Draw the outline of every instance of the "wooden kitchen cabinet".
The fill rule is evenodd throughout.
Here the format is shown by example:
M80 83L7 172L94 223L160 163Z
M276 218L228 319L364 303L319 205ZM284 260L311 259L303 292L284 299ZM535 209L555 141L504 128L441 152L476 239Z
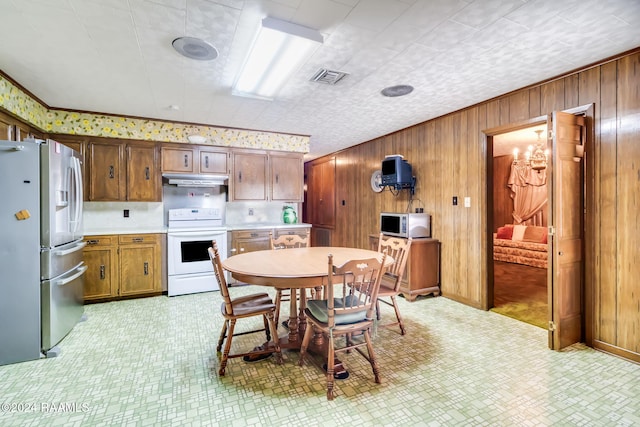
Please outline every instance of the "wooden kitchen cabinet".
M231 201L257 200L266 201L268 196L267 189L268 156L266 152L233 152L233 178L231 184Z
M204 174L218 174L227 175L229 172L228 164L229 152L223 149L217 149L214 147L199 147L199 157L200 161L199 168L199 173Z
M117 296L118 285L117 284L118 273L117 242L117 236L108 235L108 236L96 235L98 236L85 236L85 241L87 244L83 250L84 261L88 268L85 274L84 291L84 301L101 300L108 299Z
M418 238L412 240L409 256L406 264L406 268L400 288L400 293L409 301L413 301L420 295L427 295L432 294L436 296L440 295L440 243L437 239L425 238ZM369 235L370 249L377 250L378 246L379 234Z
M0 113L0 140L21 141L27 138L32 137L42 138L42 136L20 121L2 113Z
M236 150L233 154L233 176L231 184L231 200L236 201L250 200L266 201L303 202L304 198L303 187L304 183L303 174L304 167L302 154L298 153L248 152Z
M230 256L243 253L261 250L266 250L270 249L270 235L271 229L265 230L241 230L233 231L231 234Z
M228 161L229 153L227 149L218 147L208 146L177 146L163 143L161 151L161 168L162 172L193 174L207 174L226 175L229 173L228 166Z
M269 153L270 171L270 198L272 201L303 202L303 185L304 181L303 174L303 160L301 155L295 154L277 154Z
M162 292L162 234L129 234L127 235L105 235L85 236L85 241L88 245L83 249L84 260L88 268L85 276L84 295L85 301L93 301L115 299L122 297L150 295Z
M125 296L137 295L161 292L161 236L157 234L138 234L134 235L120 235L118 255L119 261L119 277L120 287L119 296Z
M164 146L163 144L161 151L161 168L162 172L183 173L195 173L195 169L193 160L194 154L194 149L190 147L180 147Z
M157 150L155 144L123 144L119 142L90 141L87 148L88 160L87 165L88 183L87 200L92 201L159 201L161 197L160 177L158 169Z
M160 176L158 168L157 149L154 145L139 146L130 144L127 148L127 201L160 201L161 197Z

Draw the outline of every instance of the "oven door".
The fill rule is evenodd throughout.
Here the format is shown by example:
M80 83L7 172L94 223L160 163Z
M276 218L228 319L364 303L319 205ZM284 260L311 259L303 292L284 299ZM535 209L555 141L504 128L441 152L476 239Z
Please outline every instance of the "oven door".
M212 241L215 239L222 259L226 258L227 251L226 230L169 231L167 235L168 243L167 248L168 254L167 259L169 276L205 273L209 273L213 274L213 267L208 255L208 248L212 246Z

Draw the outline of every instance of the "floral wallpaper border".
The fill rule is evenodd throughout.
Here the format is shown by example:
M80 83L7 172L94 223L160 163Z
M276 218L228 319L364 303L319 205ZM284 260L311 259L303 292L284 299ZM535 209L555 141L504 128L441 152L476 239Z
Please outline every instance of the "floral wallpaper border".
M165 142L188 143L187 137L191 135L200 135L206 138L205 144L243 148L264 149L307 153L309 149L309 137L305 136L198 125L174 123L148 119L143 119L48 109L5 78L0 74L0 107L21 118L37 128L47 132L75 135L133 139Z

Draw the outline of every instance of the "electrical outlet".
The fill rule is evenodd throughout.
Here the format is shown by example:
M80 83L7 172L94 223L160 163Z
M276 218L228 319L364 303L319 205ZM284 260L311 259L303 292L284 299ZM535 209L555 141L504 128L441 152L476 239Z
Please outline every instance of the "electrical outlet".
M130 216L130 211L129 209L125 209L124 208L123 213L124 218L129 218Z
M249 216L253 216L254 214L254 210L253 208L249 208L248 213Z

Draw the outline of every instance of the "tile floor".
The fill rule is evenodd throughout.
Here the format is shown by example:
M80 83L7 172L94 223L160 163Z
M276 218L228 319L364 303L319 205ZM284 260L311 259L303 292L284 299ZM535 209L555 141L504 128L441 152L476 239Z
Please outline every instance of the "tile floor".
M218 378L215 347L221 323L218 292L169 298L165 296L85 306L88 321L78 324L62 342L60 357L0 367L0 426L166 426L254 426L269 425L340 426L407 426L640 426L640 366L577 344L564 352L549 351L545 330L490 312L485 312L442 298L420 298L412 304L401 298L401 309L406 318L408 334L403 337L390 330L379 328L374 342L383 374L383 384L375 384L368 364L357 353L343 358L352 375L348 380L337 382L335 401L326 401L324 375L312 363L299 368L297 352L286 352L284 366L275 365L273 358L250 365L232 358L224 378ZM263 338L253 334L235 338L234 344L249 348ZM231 289L235 295L257 290L251 286ZM383 307L386 316L391 316L390 307Z

